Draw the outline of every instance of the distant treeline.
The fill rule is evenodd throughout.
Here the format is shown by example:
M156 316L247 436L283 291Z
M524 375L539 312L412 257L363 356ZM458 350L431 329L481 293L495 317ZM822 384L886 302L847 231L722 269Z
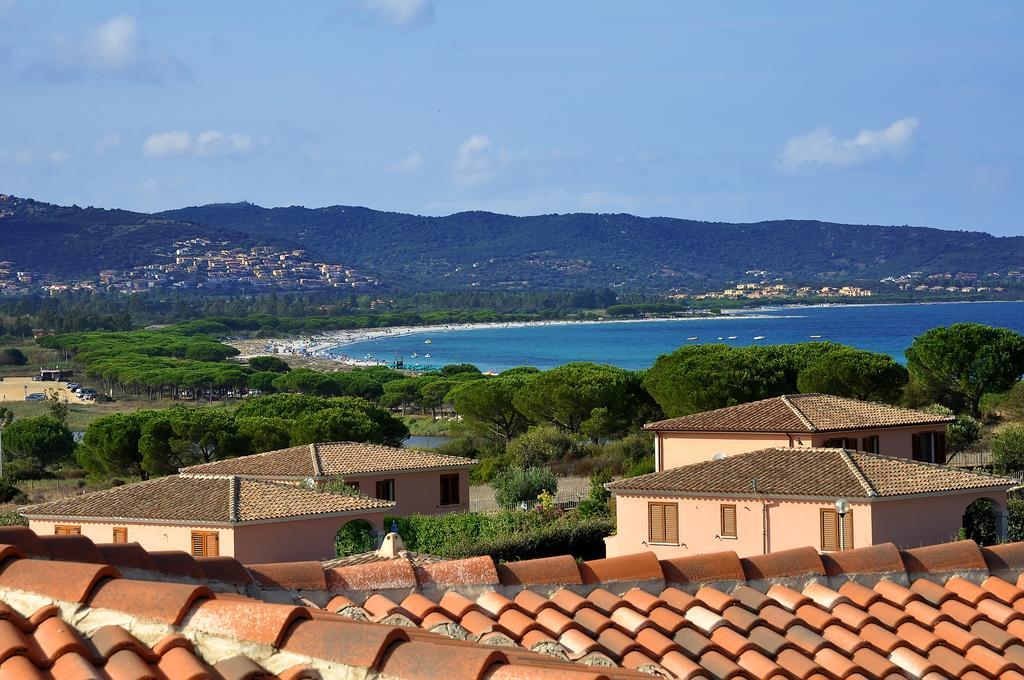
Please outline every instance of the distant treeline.
M587 289L572 291L501 292L481 291L450 291L380 298L336 292L269 294L254 296L220 296L183 292L149 292L131 296L83 291L52 295L34 295L0 299L0 337L28 338L36 331L59 333L101 330L120 331L156 324L175 324L197 320L218 319L234 330L312 333L330 330L430 323L454 323L554 319L581 315L622 303L651 303L659 299L656 295L640 293L620 295L608 289Z

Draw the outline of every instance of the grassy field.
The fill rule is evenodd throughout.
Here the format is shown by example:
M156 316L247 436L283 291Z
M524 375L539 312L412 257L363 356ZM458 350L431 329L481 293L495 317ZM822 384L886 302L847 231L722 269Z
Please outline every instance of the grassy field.
M409 429L412 436L446 436L450 434L450 421L441 419L435 421L429 416L415 416L409 415L400 417Z
M23 366L0 366L0 377L9 376L23 376L29 374L35 374L41 366L50 368L55 367L59 362L62 367L70 363L63 360L63 355L56 351L40 347L33 342L19 345L0 343L0 349L13 347L20 350L28 359L28 363Z

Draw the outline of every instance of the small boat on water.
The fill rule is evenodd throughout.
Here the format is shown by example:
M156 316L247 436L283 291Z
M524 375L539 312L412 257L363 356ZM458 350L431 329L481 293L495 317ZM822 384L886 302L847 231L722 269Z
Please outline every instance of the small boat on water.
M427 354L424 354L424 358L431 358L431 356L428 352Z
M417 352L412 352L411 355L411 357L415 358L419 356Z
M757 336L754 336L753 340L761 340L765 339L765 336L761 335Z
M687 340L692 341L698 340L699 338L699 336L694 336L692 337L688 337Z
M716 339L718 340L722 340L725 339L721 336L720 336Z
M808 337L815 339L824 337L822 335L818 334L816 335L811 335Z
M727 340L728 339L732 340L737 339L737 336L733 335L734 336L727 336Z
M426 339L424 342L424 344L432 344L432 340L430 339Z

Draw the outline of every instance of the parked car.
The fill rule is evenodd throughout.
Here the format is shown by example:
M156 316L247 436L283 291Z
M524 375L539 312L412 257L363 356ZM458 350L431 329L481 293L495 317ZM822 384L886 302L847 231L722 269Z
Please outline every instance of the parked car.
M46 399L46 395L42 393L32 393L25 396L25 401L41 401Z
M32 381L42 381L42 377L37 375L32 377Z
M82 386L79 383L75 382L69 382L66 386L69 390L74 391L80 387Z

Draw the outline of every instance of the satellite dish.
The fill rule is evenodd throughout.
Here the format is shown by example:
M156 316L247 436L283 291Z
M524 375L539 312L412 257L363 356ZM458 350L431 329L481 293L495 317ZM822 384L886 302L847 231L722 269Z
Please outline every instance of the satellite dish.
M719 461L723 460L727 458L727 454L723 452L718 452L713 455L712 460L713 461Z
M314 489L316 485L315 479L311 478L306 478L304 481L305 486L310 489Z

